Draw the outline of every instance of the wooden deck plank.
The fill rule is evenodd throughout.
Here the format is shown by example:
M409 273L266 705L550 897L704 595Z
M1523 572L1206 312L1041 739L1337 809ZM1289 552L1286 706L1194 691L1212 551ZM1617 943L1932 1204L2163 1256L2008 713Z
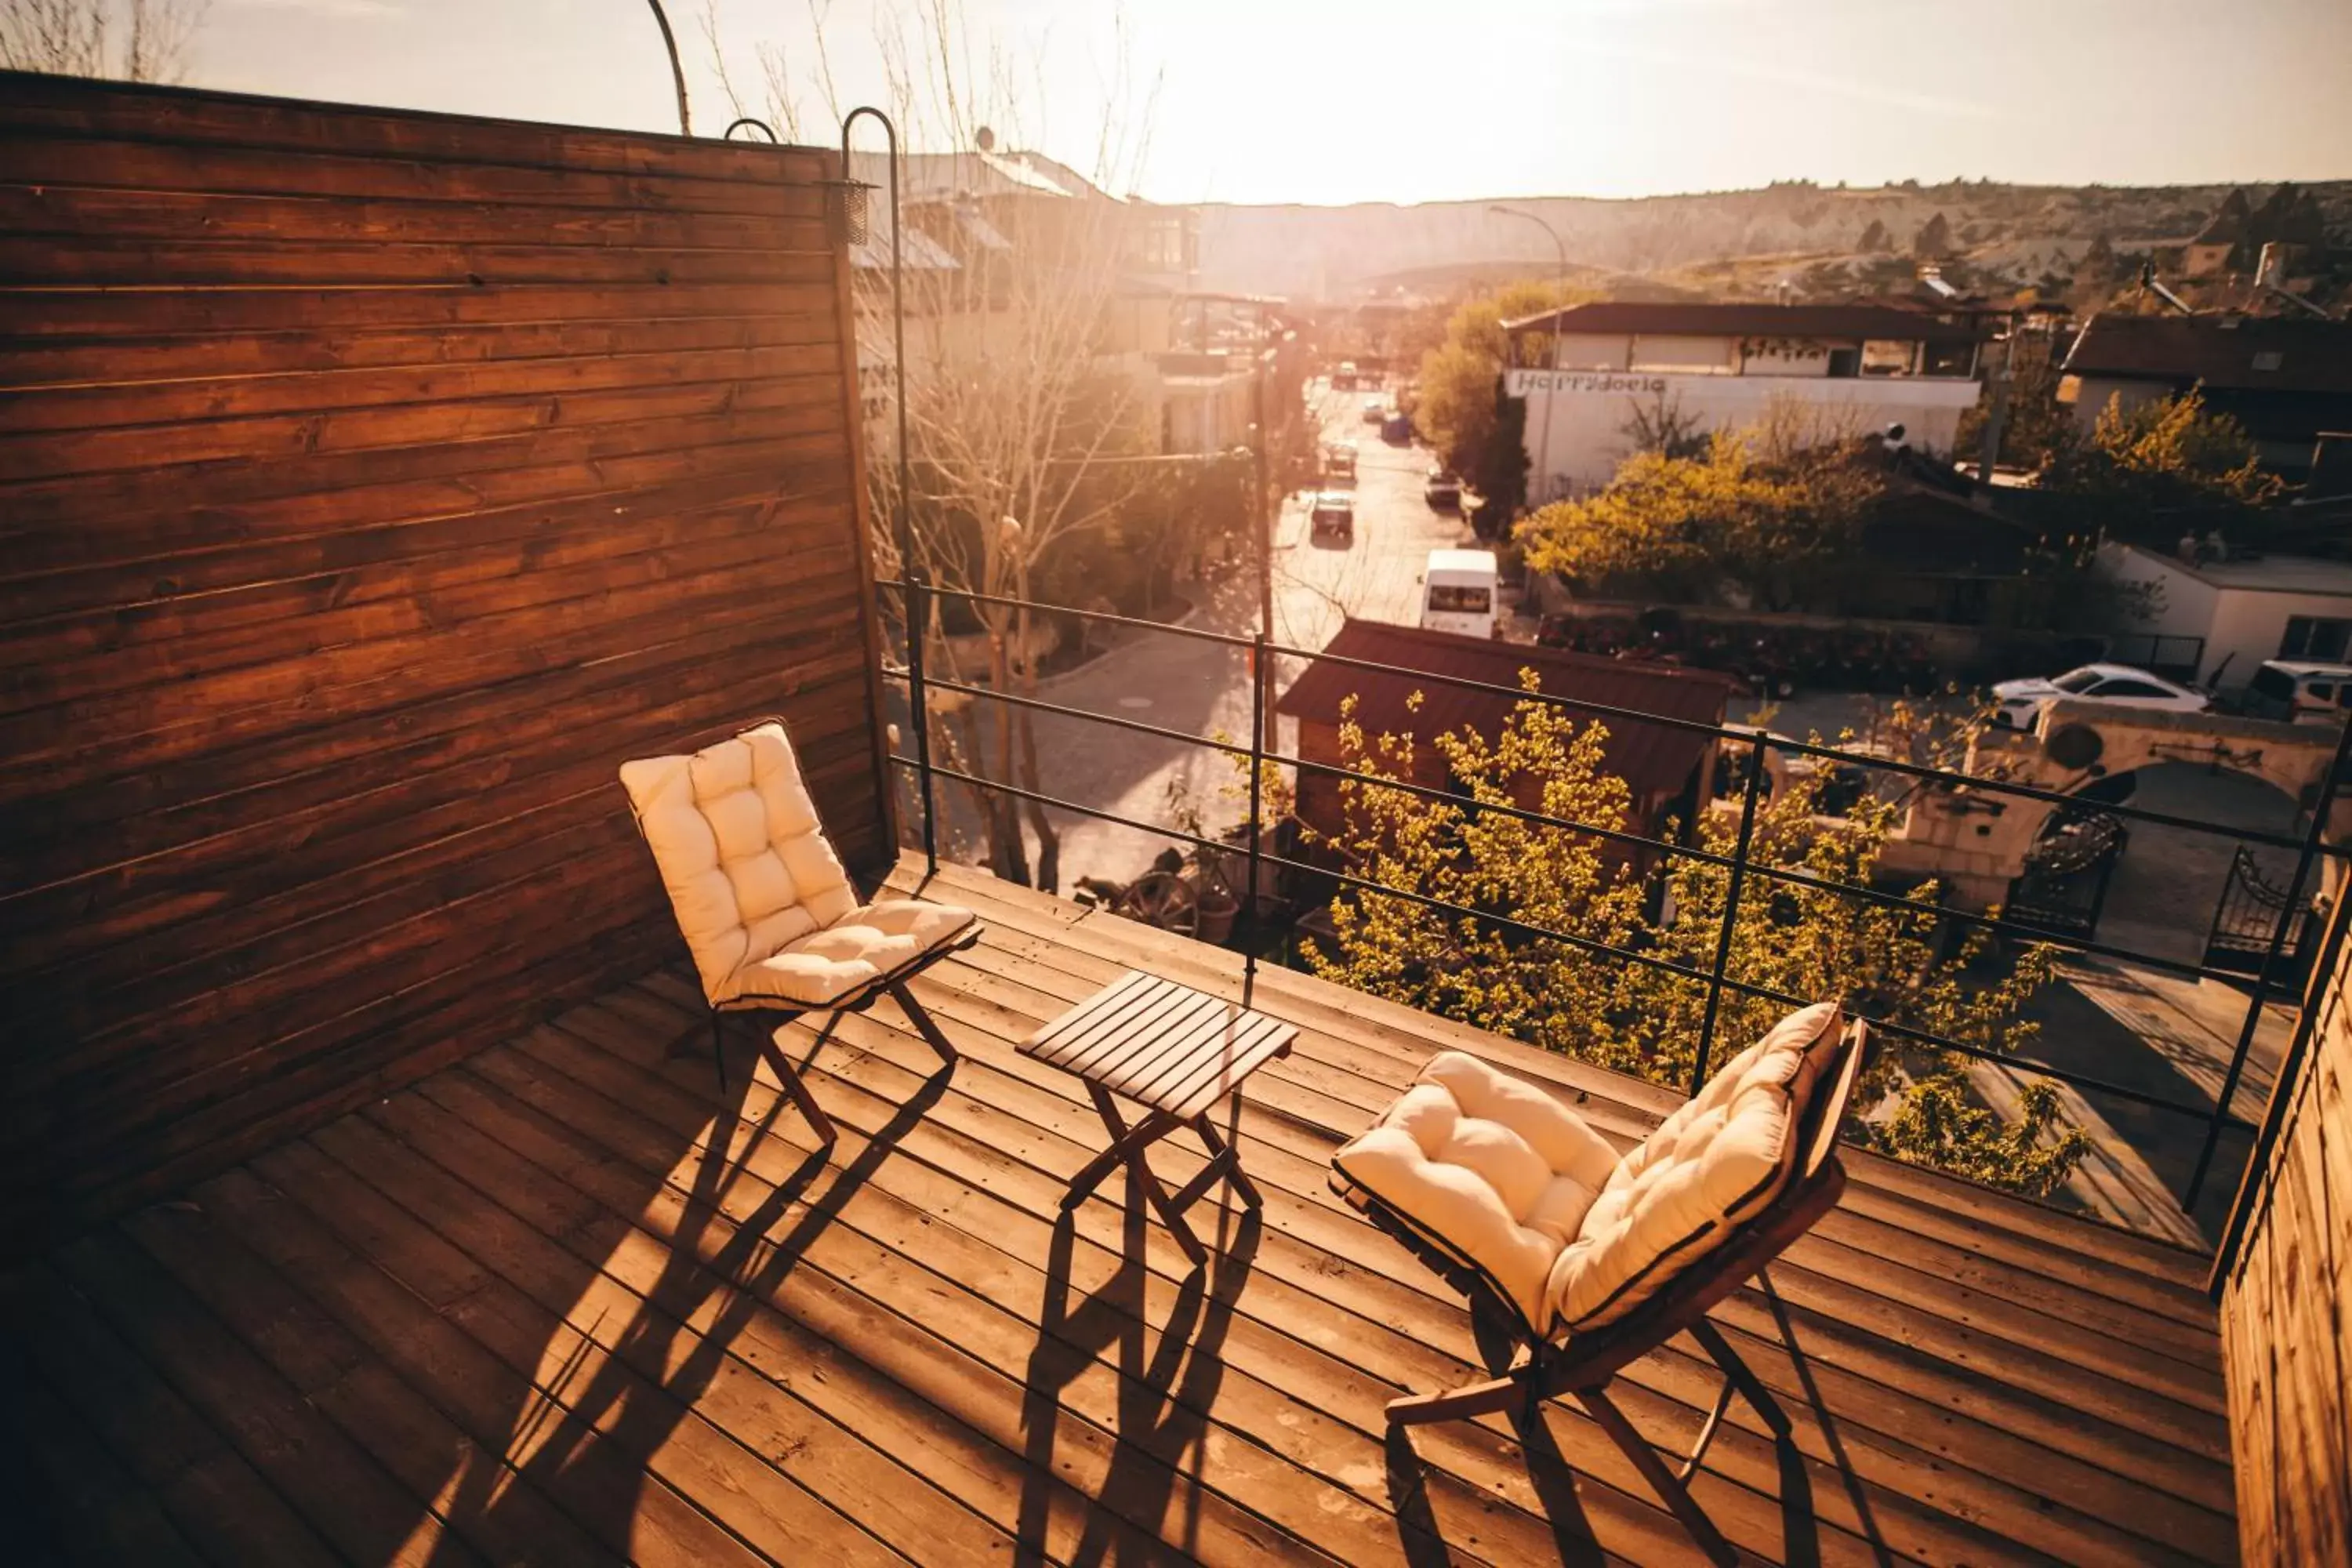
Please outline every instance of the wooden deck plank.
M2227 1540L2226 1518L2203 1508L2180 1506L2169 1498L2111 1474L2104 1474L2063 1454L2046 1450L2031 1450L2013 1468L2012 1486L2006 1489L2010 1503L2021 1500L2016 1492L2025 1484L2032 1482L2053 1466L2066 1473L2073 1494L2118 1506L2117 1516L2162 1521L2157 1527L2164 1532L2149 1538L2158 1541L2188 1541L2210 1544ZM1086 1135L1087 1117L1076 1104L1065 1104L1066 1115L1060 1119L1062 1129L1074 1143ZM1714 1391L1711 1384L1704 1384L1702 1373L1699 1389L1685 1394L1697 1408L1689 1414L1693 1424ZM1894 1430L1906 1430L1912 1423L1903 1417L1918 1415L1916 1405L1899 1409ZM903 1067L919 1061L911 1040L896 1052ZM884 1054L861 1035L849 1041L869 1057ZM986 1058L986 1066L1020 1066L1016 1059L992 1055ZM1318 1159L1313 1167L1312 1177L1317 1193L1321 1193L1323 1163ZM2215 1494L2225 1508L2227 1499L2226 1476ZM990 1101L1001 1108L1007 1104L1005 1096L991 1093ZM2001 1487L1989 1485L1979 1489L1999 1497L2005 1491ZM2058 1548L2079 1555L2084 1549L2078 1540L2074 1545ZM1268 1189L1283 1184L1283 1176L1269 1174ZM1260 1269L1268 1268L1270 1252L1260 1252ZM1925 1472L1915 1464L1909 1473L1916 1479ZM1916 1456L1917 1451L1899 1443L1906 1456ZM975 1059L972 1071L984 1070L982 1062ZM1372 1247L1384 1247L1380 1237L1371 1237ZM969 1083L969 1074L959 1078L959 1084ZM1897 1402L1882 1400L1882 1409ZM2036 1512L2048 1512L2037 1500ZM1942 1483L1948 1489L1953 1484L1948 1477ZM1261 1158L1254 1149L1248 1158ZM862 1062L852 1076L864 1069ZM1464 1374L1458 1372L1452 1374L1456 1380ZM887 1084L879 1091L889 1092ZM1949 1470L1948 1460L1941 1467Z
M1113 1181L1063 1217L1062 1187L1107 1136L1076 1077L1016 1044L1133 968L1241 1003L1237 959L959 870L934 885L988 921L982 943L928 971L912 988L964 1055L948 1073L891 999L824 1034L803 1018L779 1037L842 1131L828 1161L740 1038L723 1102L702 1059L667 1054L700 1002L675 967L617 989L0 1280L31 1418L57 1429L58 1561L618 1560L684 1563L1357 1563L1688 1562L1689 1542L1580 1412L1438 1425L1391 1441L1382 1402L1479 1375L1461 1299L1332 1196L1328 1160L1442 1048L1468 1048L1549 1086L1621 1147L1675 1103L1669 1092L1286 973L1262 971L1248 1005L1299 1032L1216 1116L1266 1200L1248 1224L1230 1199L1195 1211L1215 1251L1202 1275ZM2189 1256L1865 1155L1841 1208L1715 1318L1796 1423L1785 1450L1737 1404L1693 1488L1752 1563L2227 1563L2237 1544L2212 1313ZM1709 1363L1669 1345L1620 1380L1624 1410L1664 1449L1692 1438L1715 1392ZM1171 1185L1200 1173L1209 1152L1187 1128L1150 1153Z
M1866 1198L1863 1205L1845 1205L1816 1229L1820 1237L1849 1241L1872 1257L1886 1257L1896 1242L1920 1237L1906 1253L1934 1251L1940 1276L1998 1293L2002 1300L2044 1311L2106 1334L2136 1348L2158 1350L2184 1363L2196 1386L2213 1395L2219 1389L2218 1351L2211 1330L2212 1304L2199 1293L2196 1319L2179 1315L2189 1310L2167 1301L2161 1309L2116 1301L2100 1291L2077 1259L2069 1279L2015 1266L1920 1230L1915 1215L1901 1205L1885 1204L1857 1181ZM1361 1056L1347 1040L1303 1027L1291 1056L1268 1082L1252 1086L1254 1099L1271 1100L1284 1080L1311 1078L1318 1089L1349 1096L1362 1105L1365 1123L1399 1092L1394 1081L1344 1083L1345 1068L1326 1066L1335 1057ZM961 955L959 967L982 977L972 993L1001 998L993 984L1005 978L1065 995L1085 984L1084 971L1071 973L1043 958L1031 960L1015 948L1004 957ZM1622 1147L1645 1133L1652 1121L1588 1098L1576 1109ZM1054 976L1068 973L1068 983L1056 985Z
M2000 1488L1979 1485L1976 1489L1980 1501L1990 1494L1994 1505L2020 1510L2052 1543L2052 1549L2069 1560L2165 1560L2168 1554L2162 1547L2143 1539L2134 1542L2116 1531L2103 1531L2087 1520L2070 1525L2060 1518L2066 1510ZM1686 1443L1695 1431L1715 1388L1694 1361L1682 1377L1679 1408L1665 1401L1643 1407L1661 1418L1657 1423L1661 1436L1677 1436ZM1908 1541L1905 1544L1934 1560L1979 1560L1987 1542L1974 1539L1957 1542L1947 1540L1941 1552ZM1777 1485L1777 1473L1769 1449L1760 1442L1744 1478L1751 1484L1768 1489ZM1379 1323L1368 1321L1349 1325L1335 1337L1348 1344L1349 1353L1361 1361L1365 1341L1380 1334ZM934 1106L922 1129L911 1134L901 1150L913 1152L916 1139L929 1135L938 1125L953 1121L951 1102ZM883 1052L862 1037L853 1041L857 1052L852 1075L861 1080ZM1918 1461L1917 1451L1900 1445L1910 1468L1906 1473L1916 1485L1949 1468ZM1270 1268L1280 1267L1276 1240L1271 1236L1256 1255L1255 1265L1261 1280ZM1074 1111L1067 1158L1074 1163L1084 1156L1084 1148L1076 1140L1086 1133L1086 1115ZM1825 1516L1837 1516L1840 1504L1835 1480L1825 1474L1815 1481L1816 1487L1829 1489L1822 1508ZM1888 1492L1874 1504L1883 1519L1902 1515L1905 1506L1897 1493ZM1047 1195L1059 1191L1059 1172L1045 1173L1035 1186ZM902 1056L909 1068L904 1081L916 1081L914 1041L908 1037ZM1439 1382L1461 1381L1470 1374L1458 1363L1432 1380ZM1358 1405L1355 1415L1377 1427L1376 1400ZM898 1086L887 1081L872 1085L880 1102L888 1104ZM1003 1220L993 1218L979 1229L994 1238L1005 1229ZM1441 1321L1433 1302L1422 1329L1424 1333L1444 1331L1429 1326ZM661 1023L639 1032L647 1039L660 1038L669 1026ZM1234 1357L1238 1333L1228 1340L1225 1352L1230 1362ZM2183 1517L2190 1536L2198 1535L2193 1513ZM1293 1396L1311 1403L1311 1391L1294 1387ZM961 1084L978 1063L970 1061L958 1076ZM821 1074L827 1053L820 1053L816 1065ZM1946 1474L1939 1483L1948 1490L1953 1485ZM1382 1398L1402 1384L1393 1384L1381 1391ZM854 1019L844 1026L845 1031L864 1021ZM1731 1450L1718 1447L1717 1454L1727 1458ZM838 1093L828 1095L828 1103L838 1103ZM1460 1353L1470 1353L1465 1335ZM992 1095L990 1101L1003 1109L1003 1101ZM625 1086L614 1086L613 1092L626 1093ZM1305 1276L1311 1281L1320 1278L1310 1270ZM2219 1539L2209 1526L2202 1534ZM1451 1315L1458 1328L1458 1307ZM2160 1508L2166 1499L2150 1498ZM1575 1447L1581 1457L1588 1451L1580 1446ZM1599 1446L1599 1455L1606 1455L1606 1446ZM899 1169L894 1163L884 1174ZM1254 1280L1252 1295L1260 1288Z
M2023 1204L1966 1183L1870 1156L1851 1162L1857 1184L1880 1187L2032 1242L2053 1245L2063 1255L2093 1258L2179 1291L2186 1305L2203 1301L2205 1260L2186 1249L2036 1205ZM1411 1040L1415 1065L1433 1049L1453 1047L1486 1055L1498 1065L1581 1091L1593 1090L1662 1116L1679 1101L1673 1092L1377 998L1345 991L1287 971L1262 966L1258 978L1285 1016L1299 1016L1297 1008L1330 1008L1334 1000L1344 1001L1331 1019L1349 1039L1360 1036L1372 1049L1398 1033ZM1144 953L1170 974L1202 990L1218 991L1214 980L1221 975L1238 992L1240 956L1095 910L1066 903L992 878L983 871L942 862L933 881L934 896L992 906L990 918L1032 932L1056 923L1055 944L1129 967ZM894 891L910 892L926 881L920 857L907 853L889 879ZM1041 906L1057 905L1056 920L1040 922Z
M2049 1377L2061 1379L2074 1366L2127 1376L2134 1387L2152 1391L2149 1398L2137 1400L2137 1415L2156 1423L2155 1430L2189 1432L2203 1450L2219 1455L2226 1447L2219 1421L2221 1395L2218 1372L2149 1349L2136 1340L2017 1308L2002 1291L1969 1283L1969 1271L1934 1272L1889 1262L1906 1253L1899 1235L1865 1233L1855 1246L1839 1238L1853 1231L1835 1229L1806 1237L1789 1254L1784 1279L1799 1268L1837 1280L1869 1278L1874 1288L1948 1318L1959 1342L1974 1342L1989 1332L2003 1332L2028 1350L2063 1352L2042 1355L2040 1364ZM936 969L916 989L934 1011L954 1013L961 978ZM1252 1097L1265 1100L1290 1073L1286 1060L1265 1068L1252 1084ZM968 958L962 968L1018 969L1017 963ZM2054 1384L2045 1391L2064 1398L2073 1391ZM1328 1143L1311 1156L1318 1165L1328 1157ZM1009 1025L1016 1033L1024 1025L1016 1013ZM1009 1000L1000 988L992 995L1002 1005Z
M236 1340L205 1307L116 1228L78 1239L57 1253L60 1268L129 1342L161 1368L181 1394L206 1415L336 1552L346 1559L423 1568L429 1563L484 1563L478 1552L431 1529L423 1505L323 1415L311 1402Z

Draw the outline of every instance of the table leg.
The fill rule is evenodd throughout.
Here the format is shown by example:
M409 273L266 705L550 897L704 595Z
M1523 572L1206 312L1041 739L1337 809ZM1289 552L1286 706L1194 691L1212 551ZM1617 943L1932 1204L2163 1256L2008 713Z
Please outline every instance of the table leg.
M1237 1149L1229 1146L1216 1130L1209 1113L1203 1112L1193 1120L1192 1126L1211 1153L1213 1165L1222 1163L1225 1176L1248 1207L1261 1208L1264 1201L1261 1194L1246 1175L1240 1163Z
M1109 1091L1089 1081L1086 1087L1112 1138L1111 1145L1087 1165L1073 1180L1060 1205L1066 1211L1074 1208L1110 1172L1125 1164L1188 1258L1198 1264L1205 1256L1205 1249L1182 1219L1181 1208L1175 1205L1148 1163L1144 1152L1152 1143L1185 1123L1179 1118L1155 1111L1130 1128L1120 1115Z

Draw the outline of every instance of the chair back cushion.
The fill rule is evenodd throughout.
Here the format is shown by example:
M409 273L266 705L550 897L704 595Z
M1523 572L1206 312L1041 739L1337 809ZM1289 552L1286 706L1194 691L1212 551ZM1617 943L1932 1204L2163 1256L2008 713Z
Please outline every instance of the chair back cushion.
M1618 1164L1617 1152L1570 1110L1543 1089L1458 1051L1433 1057L1413 1086L1368 1131L1338 1151L1334 1163L1349 1180L1479 1268L1507 1294L1528 1323L1540 1332L1548 1321L1547 1288L1555 1262Z
M772 721L689 755L667 756L626 762L619 771L695 962L706 998L717 1004L739 991L738 974L802 936L836 922L858 906L847 874L823 833L793 750L781 725Z
M1554 1261L1548 1289L1557 1328L1571 1331L1597 1328L1635 1309L1783 1192L1801 1158L1803 1117L1841 1034L1841 1010L1835 1003L1822 1003L1796 1011L1733 1058L1617 1165L1583 1216L1580 1228Z

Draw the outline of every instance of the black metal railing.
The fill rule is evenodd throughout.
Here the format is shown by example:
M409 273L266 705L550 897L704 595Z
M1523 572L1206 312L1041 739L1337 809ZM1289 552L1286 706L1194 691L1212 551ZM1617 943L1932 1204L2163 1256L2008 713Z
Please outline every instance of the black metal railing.
M953 599L1223 645L1248 654L1252 682L1250 734L1246 745L929 674L921 635L906 637L906 662L885 672L907 682L916 754L890 759L914 774L923 850L931 868L938 864L936 782L943 779L1079 816L1130 826L1221 855L1234 852L1229 843L936 763L929 737L929 693L938 689L1221 752L1249 763L1246 895L1243 901L1246 985L1255 976L1258 894L1267 868L1295 871L1625 963L1652 967L1707 987L1688 1092L1696 1094L1709 1068L1722 997L1728 993L1795 1007L1812 1002L1729 973L1738 912L1749 878L1940 919L2062 950L2138 963L2179 975L2249 985L2248 1009L2213 1103L2189 1102L1890 1020L1872 1020L1874 1028L1930 1048L2002 1064L2085 1090L2201 1122L2203 1137L2180 1203L2194 1211L2225 1131L2261 1131L2232 1109L2267 1002L2288 970L2284 951L2322 858L2352 858L2352 849L2326 843L2322 836L2352 748L2352 725L2342 733L2300 836L2224 826L2168 813L2102 803L2101 812L2121 820L2221 836L2238 844L2294 851L2297 858L2279 918L2251 975L2067 934L2020 928L1999 916L1918 901L1867 886L1833 883L1752 856L1754 828L1769 753L1776 752L1906 778L1919 784L2080 808L2080 799L2062 792L1775 735L1755 727L1712 723L1275 643L1271 640L934 585L918 570L877 585L901 595L905 627L926 627L937 599ZM1264 779L1268 764L1457 805L1461 797L1412 781L1373 775L1276 750L1267 729L1273 658L1289 658L1563 709L1593 719L1658 727L1704 737L1738 752L1739 819L1731 854L1502 803L1479 802L1477 809L1726 870L1725 900L1711 964L1702 971L1653 953L1598 941L1268 851L1264 845Z

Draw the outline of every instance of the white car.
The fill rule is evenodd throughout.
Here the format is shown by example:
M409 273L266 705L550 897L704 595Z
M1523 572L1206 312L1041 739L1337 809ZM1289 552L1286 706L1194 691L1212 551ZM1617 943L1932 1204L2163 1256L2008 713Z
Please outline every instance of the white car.
M1999 723L2016 729L2032 729L2049 702L2061 699L2147 708L2178 712L2202 711L2210 706L2210 696L2134 667L2096 662L2053 678L2036 678L2000 682L1991 688L1998 703L1995 718Z

